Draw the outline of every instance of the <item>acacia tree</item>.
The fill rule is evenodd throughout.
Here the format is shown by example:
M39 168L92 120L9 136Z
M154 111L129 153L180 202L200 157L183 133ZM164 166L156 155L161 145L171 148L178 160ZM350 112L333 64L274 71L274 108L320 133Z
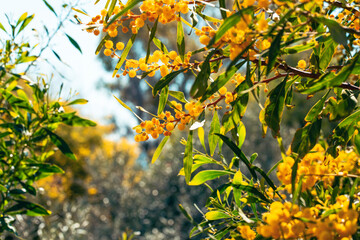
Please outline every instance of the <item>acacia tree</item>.
M359 149L358 123L360 118L357 101L358 91L360 22L359 1L329 1L247 0L230 2L207 0L181 1L169 0L132 0L124 4L120 1L108 0L104 9L87 24L87 30L99 36L100 31L106 32L96 51L118 60L113 76L129 75L146 82L154 97L159 99L156 113L151 113L141 107L137 107L150 115L148 120L141 119L141 124L135 127L135 141L143 141L165 135L154 154L152 162L156 161L163 147L176 128L187 132L187 140L180 141L185 145L183 168L180 173L189 185L207 185L212 192L206 204L207 210L201 223L197 223L182 209L184 213L195 226L189 235L204 234L213 239L357 239L360 235L358 228L359 194ZM249 157L245 155L241 148L245 140L245 128L242 119L246 112L250 95L254 98L261 109L259 118L264 136L269 128L281 151L281 159L266 173L256 160L258 155L263 155L267 152L255 153ZM291 144L283 143L280 128L284 108L291 105L297 95L315 96L319 98L304 117L305 125L296 131ZM177 50L169 50L156 34L158 24L166 24L177 22ZM139 31L149 31L149 39L146 54L138 60L127 58ZM175 78L182 72L192 72L195 78L188 94L171 90ZM196 36L204 47L186 52L185 41ZM287 62L287 57L306 52L308 57L293 65ZM119 42L115 43L110 39L117 36L119 31L130 34L128 43ZM333 121L335 126L328 135L322 134L322 122ZM210 186L210 181L221 177L227 182L219 186ZM195 134L204 150L194 148ZM157 77L158 71L161 76L153 85L146 78ZM277 171L278 184L269 176L272 171ZM224 157L229 150L235 155L232 159ZM203 129L205 121L211 122L210 129ZM188 36L184 35L184 27L194 34ZM117 99L122 106L132 111L122 100ZM201 62L192 59L199 55L204 58ZM153 52L149 51L154 44L159 49ZM297 112L297 106L293 106L292 111ZM290 145L289 150L285 150L285 145ZM204 165L211 166L201 171ZM185 99L189 94L192 99Z

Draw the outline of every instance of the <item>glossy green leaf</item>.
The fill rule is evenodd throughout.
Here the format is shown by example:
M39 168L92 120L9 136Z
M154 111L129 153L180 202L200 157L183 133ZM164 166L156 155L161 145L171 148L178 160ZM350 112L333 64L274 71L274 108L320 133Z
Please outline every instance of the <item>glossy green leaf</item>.
M126 45L125 49L123 50L118 62L115 67L115 70L113 72L113 76L111 77L115 77L115 76L118 71L122 66L125 61L128 54L132 47L134 42L137 35L138 34L133 34Z
M260 192L254 187L249 185L235 184L231 184L232 187L245 192L253 194L258 197L265 202L271 202Z
M304 90L302 90L302 93L308 94L312 94L321 90L338 86L347 80L350 75L358 62L359 61L360 53L357 53L353 58L350 64L347 65L340 70L338 74L334 74L333 72L329 72L322 75L321 77L310 82Z
M186 144L183 163L185 176L186 183L189 184L191 178L191 174L193 161L193 131L190 131L188 135L187 143Z
M0 25L0 29L1 29L5 32L7 32L5 28L1 22Z
M67 34L65 34L72 45L81 53L82 53L81 47L80 46L72 37Z
M46 4L45 5L51 10L49 11L52 11L56 17L57 15L57 14L52 6L45 0L42 1Z
M168 54L168 51L166 47L158 38L154 37L153 40L153 42L163 53Z
M153 40L154 39L157 28L158 22L158 18L157 18L153 26L150 31L150 33L149 40L147 44L147 48L145 60L145 63L147 63L150 55L150 49L151 43Z
M107 26L109 26L113 23L119 18L130 10L137 4L143 1L144 0L128 0L128 1L123 9L113 17L112 18L107 24Z
M58 147L61 152L68 157L73 160L76 160L76 156L74 154L71 150L67 143L60 137L59 136L48 129L47 128L43 128L47 133L50 137L52 143L57 147Z
M162 150L169 138L169 136L165 136L160 143L154 153L152 159L151 163L153 164L159 157L162 151Z
M110 39L110 37L107 33L107 36L106 34L100 42L97 48L96 49L95 53L96 55L99 54L99 53L101 49L104 45L106 42L106 41Z
M79 104L84 104L88 103L88 100L84 99L78 99L74 100L66 104L66 106L74 105Z
M169 84L176 76L183 72L187 70L188 69L181 69L177 71L174 71L163 77L156 83L153 89L153 96L156 96L158 94L158 90L159 91Z
M205 152L206 152L205 139L204 135L205 136L204 128L203 127L199 127L197 130L199 131L197 131L198 133L198 137L200 142L203 147Z
M216 133L220 133L220 123L217 111L214 111L214 113L210 127L209 136L208 135L209 143L210 155L213 156L215 152L216 147L219 140L219 138L216 134L215 136Z
M185 96L183 92L179 91L174 91L170 90L169 93L169 95L175 98L181 102L185 103L189 102L185 99Z
M338 43L337 43L331 39L327 40L329 41L324 42L323 47L320 52L319 61L320 61L319 64L320 69L324 70L328 67L330 63L333 58L333 56L338 45Z
M229 138L225 136L220 134L215 134L218 135L221 139L240 159L247 167L255 181L257 180L257 176L255 172L252 167L252 165L249 161L246 156L242 151L241 149L237 147L235 143L232 142Z
M346 32L338 22L334 20L323 17L316 17L315 20L327 26L328 27L332 38L338 43L344 45L342 46L347 46L347 41Z
M325 101L327 97L330 92L330 90L314 105L313 106L309 111L305 117L305 121L308 122L315 122L317 119L322 110L323 110Z
M196 185L200 185L206 182L207 181L215 179L225 175L233 175L234 173L230 171L220 170L204 170L195 175L193 179L189 182L189 185L195 186Z
M269 54L267 68L266 75L270 75L269 74L273 69L274 65L275 67L276 60L280 53L281 45L281 40L284 32L284 28L282 29L281 29L272 42L269 50Z
M111 2L108 9L105 19L105 22L108 22L109 19L112 14L117 2L117 0L111 0ZM108 27L110 25L109 23Z
M159 98L158 111L157 110L158 115L162 113L165 108L167 100L168 100L169 91L169 87L167 86L165 86L162 90Z
M215 35L210 41L207 47L209 48L215 43L222 38L222 37L225 33L239 22L242 18L243 14L245 14L250 13L253 9L253 7L247 7L249 8L244 8L238 11L229 17L226 18L217 31Z
M182 24L182 21L178 21L177 26L177 50L178 48L179 55L182 61L184 61L185 47L185 43L184 32Z
M218 211L210 211L205 214L205 218L208 220L217 220L227 218L231 218L231 216L226 213Z
M34 14L30 16L25 19L20 27L18 31L18 35L22 30L24 30L27 25L31 22L35 15Z

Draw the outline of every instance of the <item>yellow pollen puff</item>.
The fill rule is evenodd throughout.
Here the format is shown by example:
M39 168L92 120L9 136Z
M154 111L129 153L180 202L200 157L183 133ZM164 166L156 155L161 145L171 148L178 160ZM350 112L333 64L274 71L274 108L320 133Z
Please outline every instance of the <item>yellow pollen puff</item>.
M104 52L105 57L106 56L110 56L112 53L113 52L109 49L105 49Z
M298 63L298 67L302 69L305 69L306 67L306 61L304 60L300 60Z
M113 46L113 42L111 40L107 40L105 44L105 47L108 48L112 48Z
M100 15L104 17L106 16L107 12L107 11L108 10L105 9L101 10Z
M162 77L166 76L168 73L168 69L166 65L162 65L160 68L160 72Z
M136 76L136 72L133 68L132 70L130 70L128 74L130 78L134 78Z
M221 95L225 95L227 91L227 88L224 86L220 88L219 91L219 92Z
M166 128L169 132L173 130L174 128L174 124L171 122L166 124Z
M139 28L143 27L144 25L144 20L141 18L137 18L135 21L135 25Z
M148 65L145 63L141 63L139 66L142 71L147 71L148 69Z
M116 44L116 48L119 50L123 50L124 48L124 43L123 42L119 42Z
M204 35L200 36L199 40L201 44L206 45L208 45L210 41L210 37L207 36L207 35Z
M177 53L174 51L170 51L172 52L168 52L170 53L168 54L170 59L173 60L175 60L177 56Z

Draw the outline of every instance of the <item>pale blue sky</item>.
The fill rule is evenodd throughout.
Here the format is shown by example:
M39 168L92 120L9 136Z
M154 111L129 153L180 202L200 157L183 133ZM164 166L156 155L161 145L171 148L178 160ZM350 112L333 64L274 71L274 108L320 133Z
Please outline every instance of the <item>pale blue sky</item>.
M63 61L71 67L65 65L60 63L51 51L47 51L43 57L50 59L51 62L56 63L56 67L67 79L59 81L64 82L65 91L73 90L79 92L79 96L89 100L89 103L80 107L82 114L96 121L101 121L108 115L114 114L120 123L126 122L131 126L137 123L130 113L125 110L116 101L109 92L104 91L99 91L96 86L97 81L101 78L111 82L111 74L105 71L94 53L99 41L98 37L81 30L81 26L68 23L63 30L78 42L82 49L83 55L73 47L63 33L57 35L51 45L54 50L59 54ZM46 25L50 33L57 25L57 20L55 16L45 5L42 0L0 0L2 8L0 8L0 22L6 25L5 13L12 19L18 19L22 13L26 12L30 15L35 13L35 17L29 28L38 28L42 25ZM94 5L95 0L82 0L81 7L87 11L92 16L96 15L103 7L105 2ZM46 0L57 9L61 8L62 1L55 0ZM53 92L56 92L60 84L58 79L53 84ZM71 15L77 14L85 23L88 19L75 12ZM51 74L53 70L47 67L47 74Z

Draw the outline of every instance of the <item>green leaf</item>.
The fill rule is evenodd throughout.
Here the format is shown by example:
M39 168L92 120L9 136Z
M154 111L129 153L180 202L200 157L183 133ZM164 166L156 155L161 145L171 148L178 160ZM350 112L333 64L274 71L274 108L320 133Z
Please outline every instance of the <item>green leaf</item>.
M105 22L108 22L109 19L112 14L114 9L117 2L117 0L112 0L108 10L107 13L106 17L105 18ZM108 25L109 27L109 24Z
M110 20L107 24L107 26L109 26L113 23L124 14L128 12L128 10L131 10L134 6L140 2L144 1L142 0L128 0L128 1L123 9Z
M305 121L308 122L315 122L317 119L319 115L323 109L325 101L327 97L330 92L330 90L314 105L313 106L309 111L305 117Z
M133 34L126 45L126 46L122 53L118 62L115 67L115 69L113 73L112 77L114 77L125 61L128 54L132 47L134 42L137 35L138 34Z
M170 89L169 94L169 95L175 98L181 102L185 103L189 102L185 99L185 96L183 92L179 91L171 91Z
M150 45L153 40L154 39L157 28L158 22L158 18L157 18L153 26L150 31L150 35L149 40L147 46L147 51L145 61L147 64L150 54Z
M359 60L360 54L360 53L357 53L352 60L350 64L347 65L340 70L338 74L334 74L333 72L329 72L324 74L319 78L309 82L305 89L301 92L307 94L313 94L324 89L338 86L347 80L350 75L354 69Z
M165 136L160 143L154 153L152 159L151 163L153 164L159 157L166 142L168 141L169 137L170 136Z
M74 100L66 104L65 106L67 106L79 104L84 104L88 103L88 100L84 99L78 99Z
M213 156L215 152L216 147L219 140L218 136L214 134L216 133L220 133L220 124L218 115L217 111L215 111L213 117L210 127L209 136L208 135L209 143L210 155Z
M202 63L201 68L201 69L195 80L193 85L192 86L190 91L190 95L194 98L197 98L203 95L205 92L208 86L208 80L210 76L211 72L210 64L209 62L212 57L216 52L218 50L215 50L210 53L207 56L204 62Z
M265 202L269 203L270 201L260 192L254 187L249 185L233 184L231 184L232 187L237 189L240 190L250 193L255 195Z
M178 21L177 26L177 46L179 54L179 55L182 61L184 61L185 47L185 43L184 32L182 24L182 21Z
M229 17L226 18L223 23L218 30L215 35L210 41L207 47L209 48L215 43L222 38L223 35L230 29L234 26L240 21L241 21L243 14L245 14L250 13L253 9L253 7L249 7L247 8L241 9L234 14Z
M356 128L357 124L360 120L360 110L358 110L340 122L334 130L329 142L331 143L327 151L329 153L334 156L338 155L337 154L337 150L336 149L338 146L345 147L346 145L353 135Z
M220 10L221 15L224 20L227 18L226 10L225 12L223 9L228 9L226 8L226 4L225 0L219 0Z
M226 145L234 152L247 167L253 177L256 182L257 180L257 176L253 168L252 169L252 165L247 158L240 148L237 147L235 143L232 142L229 138L225 136L220 134L215 134L218 135L221 139Z
M48 8L53 12L56 17L57 15L53 7L45 0L43 0L43 1Z
M287 85L287 82L288 76L286 76L283 81L270 92L268 97L265 103L265 121L268 127L272 129L273 136L279 136L280 132L280 124L285 104L285 100L287 91L290 86L294 80L295 79L291 80Z
M31 22L35 15L34 14L30 16L25 19L22 24L20 28L19 29L17 34L18 34L23 30L24 30L27 25Z
M64 123L70 126L74 126L89 127L93 127L97 125L96 123L90 120L86 119L80 117L75 115L71 115L67 116L68 115L62 115L62 119L63 123Z
M215 81L213 81L203 95L201 99L201 102L203 102L216 92L230 80L235 74L244 64L247 61L244 61L232 67L228 70L217 77Z
M27 12L26 12L22 14L18 20L15 26L16 27L22 22L25 20L28 14Z
M298 53L311 49L315 46L315 42L313 41L312 41L308 43L304 45L305 44L300 44L295 46L287 47L281 50L282 54L294 54Z
M292 142L291 147L292 152L298 153L300 158L304 157L316 144L318 139L320 135L321 125L322 120L321 119L317 119L313 122L308 122L304 127L297 130L295 134Z
M48 129L47 128L43 128L47 133L50 137L51 140L53 144L59 148L62 153L68 157L73 160L76 160L76 156L74 154L71 150L67 143L60 137Z
M227 218L231 218L231 216L226 213L218 211L210 211L205 214L205 217L206 219L211 221L212 220L217 220Z
M89 16L89 14L88 14L82 10L74 8L71 9L79 13L84 15Z
M233 175L234 173L230 171L220 170L204 170L195 175L193 179L189 182L189 185L196 186L196 185L200 185L209 180L212 180L217 178L221 176L228 175Z
M26 215L31 216L46 216L51 214L51 212L47 210L43 207L40 205L26 201L17 201L17 204L6 210L4 212L10 215L18 214L21 210L26 209L25 212Z
M166 47L158 38L154 37L153 40L154 43L163 53L168 54L168 51Z
M181 69L177 71L174 71L163 77L156 83L153 89L153 96L156 96L160 90L166 86L178 75L183 72L187 70L187 68L183 69Z
M0 23L0 29L1 29L5 32L7 32L4 26L2 26L4 25Z
M274 40L273 40L269 49L269 55L268 59L267 70L266 75L269 75L275 65L276 61L277 58L281 51L280 52L281 46L281 40L284 32L284 28L282 28L277 35Z
M244 122L240 122L239 126L238 127L237 132L239 139L238 137L239 144L238 142L238 146L241 150L241 148L245 140L246 136L246 129L244 124L242 123Z
M205 136L204 128L203 127L199 127L198 130L198 137L200 142L203 147L205 152L206 152L205 140L204 136Z
M160 95L159 100L158 111L158 115L162 113L165 108L167 100L168 100L169 91L169 87L167 86L163 88Z
M107 35L103 37L103 38L100 42L97 48L96 49L95 53L96 55L99 54L99 53L101 49L104 45L109 38L110 40L110 37L107 33Z
M315 20L327 26L329 29L331 36L334 40L336 42L343 45L343 46L347 46L347 41L346 32L337 21L323 17L316 17Z
M336 49L338 45L338 43L337 43L331 39L329 39L329 40L325 42L323 47L320 52L320 57L319 55L320 60L319 65L320 69L325 70L329 65L332 59Z
M185 177L186 183L189 184L191 178L191 174L193 161L193 131L190 131L188 137L185 149L184 159L183 161Z
M81 54L82 52L80 45L72 38L72 37L67 34L65 34L72 45L77 49L78 49Z

